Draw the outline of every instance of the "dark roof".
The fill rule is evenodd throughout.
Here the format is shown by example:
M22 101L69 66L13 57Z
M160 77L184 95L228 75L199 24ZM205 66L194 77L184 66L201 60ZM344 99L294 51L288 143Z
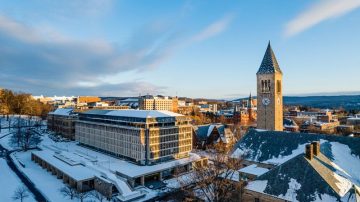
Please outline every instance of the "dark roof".
M286 118L284 118L283 121L283 125L286 126L297 126L297 125L294 120Z
M278 72L282 74L282 72L279 66L274 53L269 42L266 51L259 69L257 73L258 74L269 74L273 73Z
M249 189L293 201L314 201L318 198L325 200L331 200L322 198L320 197L326 195L329 196L334 197L334 201L343 201L339 199L346 199L346 201L356 201L356 197L353 195L356 193L355 186L346 178L336 172L339 166L333 163L323 155L316 156L311 160L307 159L304 154L300 154L288 161L280 165L260 176L255 180L266 181L266 186L264 190L257 190L257 186Z
M198 126L196 130L195 129L195 134L199 140L207 140L208 136L207 138L208 131L210 127L210 125L201 125L203 126Z
M208 135L210 135L213 130L216 128L219 134L222 135L224 134L224 130L225 126L223 125L213 124L209 124L207 125L202 125L195 127L195 133L196 137L200 140L206 140L208 139ZM209 131L210 129L211 131Z
M276 158L283 158L285 163L286 159L284 157L292 155L293 156L301 153L304 151L304 147L298 148L314 141L322 141L321 147L321 151L329 158L333 160L334 152L332 147L334 143L338 143L342 145L347 146L350 150L351 154L356 156L360 162L360 138L338 136L334 135L311 134L307 133L286 132L276 131L270 131L251 129L243 138L236 143L233 150L234 152L239 149L246 153L243 157L248 160L260 162L264 162ZM297 150L299 152L296 154L292 153ZM360 178L360 172L359 174L359 180Z

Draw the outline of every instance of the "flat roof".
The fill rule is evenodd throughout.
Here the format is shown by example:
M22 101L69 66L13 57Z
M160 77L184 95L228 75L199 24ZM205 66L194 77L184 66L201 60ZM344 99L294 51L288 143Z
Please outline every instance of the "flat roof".
M269 171L269 169L265 168L259 167L255 164L252 164L252 165L245 167L239 170L239 172L246 173L258 176L263 174Z
M41 151L36 151L32 152L32 153L48 163L49 164L55 167L70 177L76 180L77 181L81 181L93 178L95 177L94 172L88 168L80 164L69 164L59 158L55 156L54 152L43 150ZM63 151L61 155L64 155ZM72 160L76 162L76 159Z
M72 108L59 108L54 111L49 113L49 114L58 115L68 116L72 113L74 109Z
M165 170L175 167L183 165L185 165L194 161L201 159L202 158L198 155L193 153L190 153L190 157L174 160L153 165L149 165L145 166L137 165L120 159L115 163L109 166L111 171L116 171L120 173L129 177L134 178L146 175Z
M101 115L114 116L125 117L144 118L160 118L165 117L163 118L170 117L176 117L183 116L183 115L176 113L164 110L91 110L89 111L81 113L84 114L90 114Z

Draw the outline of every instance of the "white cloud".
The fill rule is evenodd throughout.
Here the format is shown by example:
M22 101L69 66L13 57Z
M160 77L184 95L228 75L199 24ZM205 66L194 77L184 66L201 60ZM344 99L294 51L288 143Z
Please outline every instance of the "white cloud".
M333 18L339 17L348 13L360 7L360 0L319 0L318 2L312 5L309 9L305 11L300 14L286 25L285 34L287 36L291 36L295 35L312 27L326 20Z
M154 30L151 26L142 28L133 34L129 41L124 44L115 44L105 40L100 39L86 40L80 40L65 36L60 33L50 29L50 35L46 35L47 31L39 30L20 22L14 20L4 15L0 15L0 59L0 86L16 90L22 90L29 89L35 93L51 93L58 94L78 91L84 93L89 92L98 94L121 93L155 92L157 86L140 81L128 81L120 80L116 83L111 83L102 79L108 76L124 73L131 71L141 71L150 70L156 67L169 57L169 52L172 52L174 44L178 43L176 34L167 33L168 27Z
M192 41L203 41L213 37L225 31L228 27L231 22L234 18L234 16L232 15L226 15L226 16L219 20L214 22L208 26L203 30L194 36L193 35Z

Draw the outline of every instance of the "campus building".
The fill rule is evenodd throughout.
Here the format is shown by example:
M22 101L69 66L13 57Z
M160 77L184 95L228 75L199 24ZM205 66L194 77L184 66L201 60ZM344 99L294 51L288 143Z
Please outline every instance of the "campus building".
M192 147L192 127L190 124L190 119L182 115L167 111L145 110L90 110L90 111L79 114L79 118L76 124L76 132L75 136L77 141L81 144L131 161L141 165L150 165L170 160L188 157Z
M148 95L146 96L140 97L139 102L139 109L142 110L165 110L175 112L179 111L178 110L178 99L177 97L169 98L171 97L159 96L154 96Z
M74 114L74 109L70 108L59 108L54 111L55 112L50 112L47 117L47 128L52 131L57 133L66 138L71 139L75 139L75 122L77 118L77 114L75 112Z

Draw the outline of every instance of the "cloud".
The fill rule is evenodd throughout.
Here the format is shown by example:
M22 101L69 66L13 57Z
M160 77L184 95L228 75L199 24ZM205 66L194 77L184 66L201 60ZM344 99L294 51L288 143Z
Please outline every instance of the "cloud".
M226 15L226 16L217 21L213 22L200 32L194 36L192 37L192 41L198 42L199 41L203 41L218 35L225 31L228 27L234 18L234 16L232 15Z
M154 90L154 85L140 82L125 83L121 81L116 84L108 84L101 78L123 72L134 71L147 71L157 66L169 56L177 42L177 34L169 32L167 27L155 27L151 24L136 31L128 41L127 43L120 45L111 43L104 40L90 40L84 41L61 35L60 33L54 33L49 36L42 32L5 16L0 16L0 60L0 86L18 90L24 90L31 89L32 92L42 93L46 93L50 92L60 94L70 92L74 89L82 90L83 93L87 92L96 93L103 93L105 87L115 87L119 90L113 92L120 93L119 89L127 93L126 88L119 87L123 85L138 94L142 89L138 87L144 87L144 91ZM96 83L92 86L78 85L82 83Z
M289 37L295 35L308 29L326 20L333 18L339 17L348 13L360 7L360 0L321 0L314 4L310 8L299 15L294 19L287 24L285 30L285 35Z

